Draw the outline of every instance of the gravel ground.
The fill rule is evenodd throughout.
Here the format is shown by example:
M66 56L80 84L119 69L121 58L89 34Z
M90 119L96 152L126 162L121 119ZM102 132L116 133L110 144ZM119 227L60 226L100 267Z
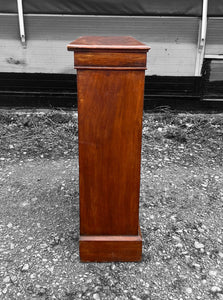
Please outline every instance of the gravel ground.
M63 300L84 299L93 299L176 300L192 299L200 300L223 299L223 187L223 114L179 114L168 110L161 113L144 113L141 179L140 221L143 238L143 258L141 263L80 263L78 249L79 214L78 199L78 158L77 135L77 113L60 111L28 112L4 111L0 112L0 131L1 135L0 152L0 299L59 299Z

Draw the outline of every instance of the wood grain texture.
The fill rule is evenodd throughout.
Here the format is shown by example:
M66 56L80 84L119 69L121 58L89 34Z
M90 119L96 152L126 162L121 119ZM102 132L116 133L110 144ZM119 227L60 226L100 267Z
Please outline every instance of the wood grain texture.
M99 49L107 49L109 50L118 49L127 50L125 51L131 50L135 51L137 48L137 51L147 51L151 48L146 45L142 43L130 36L83 36L70 43L67 47L68 51L73 51L79 49L92 49L90 50Z
M75 66L77 70L78 108L79 143L79 183L80 215L80 256L82 261L137 261L141 259L142 241L139 232L139 203L142 121L146 59L146 51L150 48L130 37L83 37L71 43L67 50L75 50Z
M106 52L102 51L92 52L88 51L90 52L77 52L74 57L75 67L80 66L82 67L87 66L97 66L124 67L144 67L145 69L146 61L146 53L142 54L142 53L134 53L112 52Z
M80 229L81 235L137 235L138 229L138 214L140 179L141 139L142 123L143 100L144 84L144 71L78 70L77 78L78 90L79 136L80 208Z

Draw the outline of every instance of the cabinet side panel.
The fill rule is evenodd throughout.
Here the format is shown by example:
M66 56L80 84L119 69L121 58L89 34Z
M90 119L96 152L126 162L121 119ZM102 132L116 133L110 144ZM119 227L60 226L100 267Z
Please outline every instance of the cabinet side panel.
M78 70L78 102L79 124L79 144L80 198L80 235L138 235L138 222L140 175L141 149L142 119L143 105L144 81L144 71L90 70Z

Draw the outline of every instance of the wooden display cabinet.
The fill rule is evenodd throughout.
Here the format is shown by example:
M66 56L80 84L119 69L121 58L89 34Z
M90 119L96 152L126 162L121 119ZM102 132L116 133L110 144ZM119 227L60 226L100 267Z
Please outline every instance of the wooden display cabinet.
M144 92L144 83L148 46L129 36L110 37L94 36L85 36L77 39L68 45L68 50L74 51L74 61L77 72L79 144L79 176L80 220L80 234L79 245L81 262L99 261L140 261L142 252L142 241L139 224L139 205L141 150L142 123Z

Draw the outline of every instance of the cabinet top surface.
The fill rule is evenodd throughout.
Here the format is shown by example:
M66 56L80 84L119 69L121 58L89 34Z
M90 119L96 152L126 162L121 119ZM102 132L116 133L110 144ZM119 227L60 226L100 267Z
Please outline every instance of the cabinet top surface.
M151 48L130 36L82 36L84 37L80 37L72 42L67 46L68 50L73 51L74 51L78 49L114 49L119 50L117 49L136 50L142 50L147 51Z

